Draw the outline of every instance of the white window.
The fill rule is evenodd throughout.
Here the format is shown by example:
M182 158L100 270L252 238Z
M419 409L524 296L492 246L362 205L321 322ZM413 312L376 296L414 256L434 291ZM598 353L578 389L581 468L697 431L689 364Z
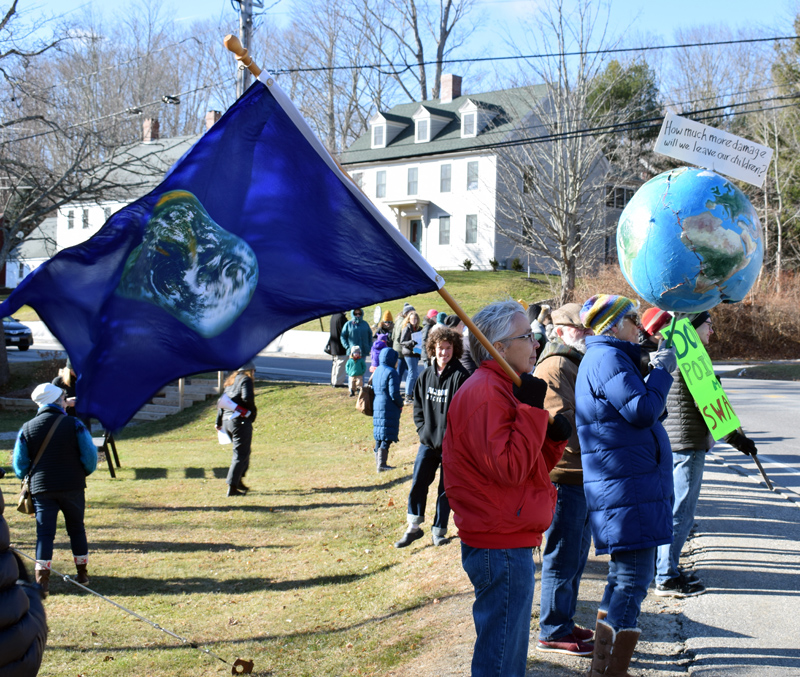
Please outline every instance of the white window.
M472 161L467 163L467 190L478 190L478 175L479 177L478 168L479 164L478 161Z
M384 125L378 125L373 128L373 147L384 147Z
M74 210L68 210L67 213L67 228L69 229L73 229L74 227Z
M443 164L440 168L440 192L451 192L451 164Z
M527 215L523 215L522 220L522 232L523 240L525 243L530 245L533 244L533 223L531 217Z
M112 212L110 207L104 207L103 210L104 216L104 220L107 221L110 217Z
M363 172L358 172L353 174L352 175L352 179L355 184L361 189L363 190Z
M428 141L428 120L418 120L416 128L416 142L424 142Z
M465 113L462 117L462 137L472 137L476 136L476 113L472 112L473 113Z
M83 209L82 218L82 226L85 230L89 228L89 210L87 209Z
M450 245L450 216L439 216L439 245Z
M466 215L466 231L465 242L468 244L473 244L477 243L477 234L478 230L477 223L477 215Z
M630 188L618 187L607 185L606 188L606 205L613 208L620 209L624 209L635 193L634 189Z
M526 166L523 170L523 193L533 193L533 181L534 171L533 166Z
M378 171L376 174L376 197L382 198L386 196L386 171Z
M24 265L21 261L18 266L18 278L19 280L23 279L24 275Z
M407 195L416 195L418 191L418 168L408 168L407 187Z

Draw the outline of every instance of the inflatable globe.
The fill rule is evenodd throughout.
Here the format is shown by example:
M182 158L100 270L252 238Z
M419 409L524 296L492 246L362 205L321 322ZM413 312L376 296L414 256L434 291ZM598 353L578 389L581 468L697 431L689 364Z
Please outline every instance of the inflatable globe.
M755 210L745 195L727 179L709 170L684 167L660 174L643 185L635 194L620 216L617 232L617 247L620 266L627 281L640 296L654 306L671 312L692 313L710 309L721 302L736 302L742 300L754 283L761 268L764 253L761 225Z

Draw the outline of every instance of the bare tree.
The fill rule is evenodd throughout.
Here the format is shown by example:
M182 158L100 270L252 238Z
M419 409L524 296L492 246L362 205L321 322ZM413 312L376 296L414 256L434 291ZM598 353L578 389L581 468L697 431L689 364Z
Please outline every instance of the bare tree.
M362 31L371 41L380 57L387 65L387 70L411 101L432 99L439 98L443 61L465 43L477 26L466 21L474 7L476 0L440 0L436 2L426 2L422 0L357 0L360 4L359 19ZM383 30L379 34L370 29L374 26L380 26ZM431 65L433 69L432 79L428 77Z
M618 124L631 120L641 108L637 91L632 103L608 105L619 93L618 80L634 71L621 67L617 76L608 76L605 56L597 51L612 46L602 19L607 18L603 6L590 0L579 0L572 14L567 13L564 0L553 0L536 20L540 31L536 44L525 47L529 53L551 53L557 56L532 60L529 71L520 74L526 81L543 83L529 88L525 106L530 110L516 136L498 151L498 175L502 184L497 193L498 231L515 243L519 251L532 257L543 268L557 271L560 276L559 303L570 301L580 271L603 259L609 236L616 225L607 222L606 183L611 167L605 155L610 139L620 137ZM657 89L645 83L652 93Z

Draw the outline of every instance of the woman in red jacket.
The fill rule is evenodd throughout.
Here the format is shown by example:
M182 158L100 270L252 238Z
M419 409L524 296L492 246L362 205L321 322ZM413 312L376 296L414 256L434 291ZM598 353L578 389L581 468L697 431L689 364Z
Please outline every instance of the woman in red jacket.
M486 675L525 676L535 576L532 548L541 544L542 534L550 525L557 496L548 474L560 459L572 427L561 414L548 424L549 414L543 407L547 383L532 376L538 346L521 304L511 301L490 304L472 318L476 325L523 380L518 388L479 342L470 334L470 352L479 367L457 392L450 407L443 451L445 487L462 544L462 565L476 590L473 617L477 634L472 663L472 677Z

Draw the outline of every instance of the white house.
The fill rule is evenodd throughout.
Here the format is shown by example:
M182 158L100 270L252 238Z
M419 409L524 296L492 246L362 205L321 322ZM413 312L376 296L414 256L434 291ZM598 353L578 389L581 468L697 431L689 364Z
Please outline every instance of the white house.
M507 268L513 259L521 254L515 243L501 232L497 195L509 181L523 181L522 177L499 177L497 145L531 135L528 131L539 124L531 108L547 94L544 86L518 88L463 96L460 76L446 74L442 76L440 100L400 104L385 112L378 112L369 122L370 129L341 154L341 163L361 189L418 249L434 268L441 270L458 269L468 258L476 269L490 269L492 260Z
M5 287L14 288L31 272L54 255L57 251L56 242L56 217L48 217L23 240L10 251L6 263Z

